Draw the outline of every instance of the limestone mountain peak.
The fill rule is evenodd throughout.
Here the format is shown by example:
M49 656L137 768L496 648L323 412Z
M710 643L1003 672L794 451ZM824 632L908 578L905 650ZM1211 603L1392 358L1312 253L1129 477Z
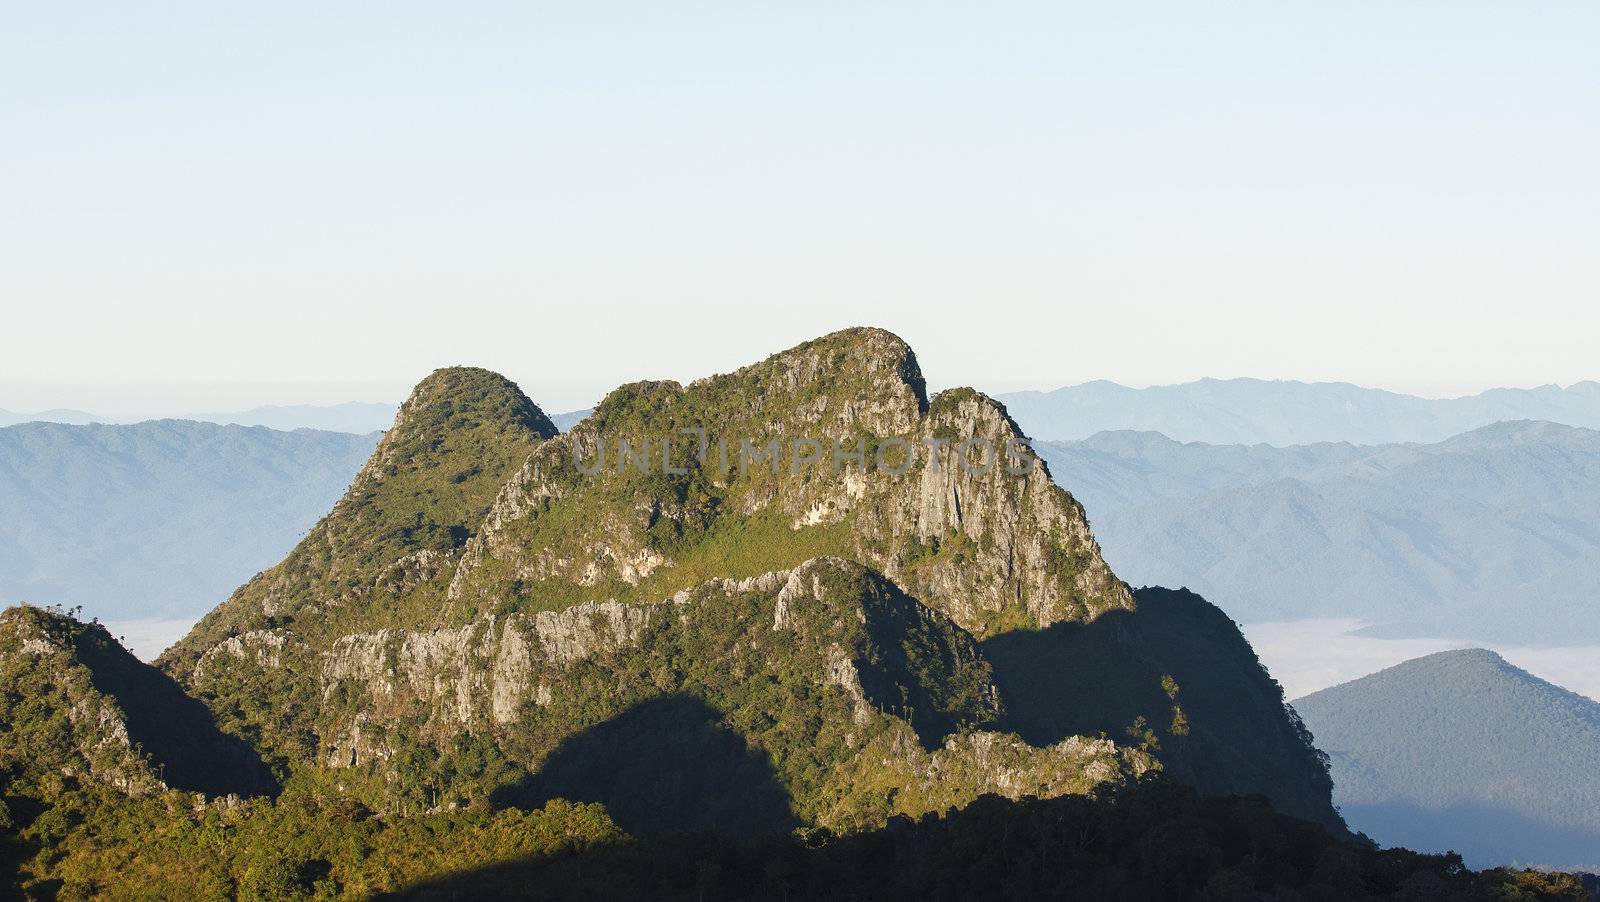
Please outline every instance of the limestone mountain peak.
M945 391L930 404L915 355L903 341L882 329L851 329L808 342L740 369L690 383L635 383L612 392L591 417L538 448L503 488L452 577L446 619L457 623L485 611L561 606L588 599L661 597L715 576L749 576L827 553L872 565L976 633L1094 616L1109 608L1131 606L1133 597L1104 564L1079 505L1053 481L1001 404L971 388Z
M1054 795L1140 768L1142 751L1083 736L1129 736L1155 750L1159 728L1172 752L1214 766L1223 744L1199 724L1190 743L1155 629L1128 629L1139 603L1103 560L1081 505L1053 480L1002 403L970 388L948 389L930 400L914 351L892 332L862 327L824 335L739 369L689 382L636 382L612 391L587 419L560 435L512 383L484 370L445 368L424 379L347 495L284 562L249 582L162 659L164 667L286 768L333 768L376 806L426 797L399 777L396 762L490 756L534 773L553 760L588 775L584 735L603 748L626 723L648 735L663 718L722 719L703 739L711 748L762 748L797 810L813 823L870 824L896 808L851 786L896 787L909 814L986 786L975 773L951 786L945 776L997 751ZM1059 685L1063 662L1026 641L990 646L991 639L1046 631L1096 648L1121 635L1140 702L1067 733L1040 726L1036 738L980 733L992 726L1046 723L1006 717L1006 679L1022 702L1034 698L1013 659L1003 673L989 665L987 648L1010 649L1038 669L1038 685ZM1252 718L1277 725L1286 715L1237 633L1221 640L1221 657L1239 656ZM1242 784L1283 797L1275 772L1257 769ZM805 630L788 630L810 597L819 604ZM727 765L766 772L738 754ZM1298 809L1338 821L1311 801Z
M355 481L358 486L404 469L425 469L439 466L452 449L454 433L472 432L489 437L502 436L514 441L545 440L560 432L541 409L524 394L516 384L497 373L482 368L457 366L438 369L419 382L399 409L395 419L372 458Z
M544 438L552 437L557 431L546 415L514 382L491 370L468 366L451 366L435 370L417 384L398 412L393 431L420 427L428 423L450 422L451 418L511 427L520 426Z

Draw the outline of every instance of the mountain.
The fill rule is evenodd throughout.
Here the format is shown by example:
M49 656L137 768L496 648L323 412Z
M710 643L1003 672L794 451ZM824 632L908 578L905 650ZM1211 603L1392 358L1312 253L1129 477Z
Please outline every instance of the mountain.
M1536 422L1497 423L1435 444L1362 446L1328 443L1284 448L1180 443L1153 433L1111 432L1077 442L1039 442L1035 449L1088 506L1108 559L1119 571L1138 581L1188 586L1222 602L1233 617L1247 621L1337 617L1370 619L1389 635L1458 636L1486 641L1561 644L1600 643L1600 615L1592 604L1600 595L1600 431Z
M0 409L0 428L22 423L41 422L81 425L93 423L104 422L104 420L92 414L80 410L66 409L55 409L30 413L18 413Z
M196 414L187 418L200 421L247 426L259 426L286 431L305 429L358 434L367 434L387 429L395 416L396 405L388 403L347 402L333 405L266 405L239 412Z
M1539 420L1600 429L1600 382L1586 381L1564 388L1552 384L1532 389L1497 388L1472 396L1435 400L1346 384L1248 379L1203 379L1195 382L1135 389L1102 380L1047 392L1031 391L1003 394L998 397L1032 438L1054 440L1081 440L1103 431L1155 431L1182 442L1281 446L1344 441L1364 445L1412 442L1437 442L1457 434L1505 420Z
M1456 849L1474 866L1515 863L1598 869L1600 848L1600 704L1529 675L1485 649L1435 653L1299 699L1294 704L1332 760L1336 800L1353 827L1382 842L1424 850Z
M602 800L630 833L660 829L625 806L660 785L702 787L717 773L749 775L730 798L695 793L708 827L801 822L856 829L970 800L983 791L1073 793L1166 762L1203 789L1264 792L1287 811L1338 828L1322 765L1238 631L1199 598L1143 604L1103 563L1080 506L1040 468L1001 405L967 388L928 398L914 354L894 335L854 329L810 342L726 376L622 386L571 431L561 434L515 386L484 370L442 370L421 383L345 497L284 562L250 581L163 656L160 664L284 769L331 769L377 808L429 797ZM530 776L529 786L489 788L451 775L487 749ZM1115 692L1055 648L1118 640ZM1009 466L970 467L957 458L957 443L971 439L1017 451ZM1168 637L1197 608L1213 612L1213 637L1195 651ZM630 770L606 755L655 743L664 749ZM1250 723L1249 742L1208 714L1224 707ZM1074 705L1074 695L1102 700L1066 722L1042 708ZM400 773L395 764L425 749L431 767ZM671 806L675 823L697 823L687 804ZM1023 701L1005 708L1008 683ZM668 755L686 744L706 755Z
M1080 503L1056 483L999 403L969 388L928 395L915 354L893 334L862 328L822 337L733 372L691 382L624 385L564 434L514 384L484 369L440 369L419 383L345 494L282 561L243 584L140 677L187 718L145 718L75 640L47 648L31 633L4 656L6 718L0 722L0 847L0 890L48 897L361 898L396 892L426 898L490 895L703 898L923 896L941 887L971 895L1217 898L1585 898L1574 878L1508 871L1468 873L1456 857L1377 849L1348 833L1332 802L1327 762L1229 617L1191 591L1128 587L1105 563ZM223 773L239 781L266 767L270 788L244 799L212 787L100 779L73 719L101 703L84 686L115 700L127 723L174 723L171 732L112 748L110 772L160 775L175 736L222 737L251 754ZM91 637L104 656L131 665L99 627L64 617L51 629Z
M272 563L297 542L344 489L379 437L308 431L287 432L165 419L132 425L71 425L31 423L0 429L0 581L0 602L81 604L103 618L196 617L241 581Z

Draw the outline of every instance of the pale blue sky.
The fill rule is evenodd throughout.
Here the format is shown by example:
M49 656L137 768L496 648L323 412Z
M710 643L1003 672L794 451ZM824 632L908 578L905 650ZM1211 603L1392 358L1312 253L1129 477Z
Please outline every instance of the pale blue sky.
M1139 385L1232 375L1344 380L1431 395L1600 377L1600 3L1280 2L1215 4L925 3L243 4L8 4L0 45L0 408L83 406L118 415L277 402L396 398L433 366L471 362L505 371L551 410L579 406L609 385L642 377L688 378L726 369L841 325L882 324L910 340L935 384L970 383L994 391L1108 379Z

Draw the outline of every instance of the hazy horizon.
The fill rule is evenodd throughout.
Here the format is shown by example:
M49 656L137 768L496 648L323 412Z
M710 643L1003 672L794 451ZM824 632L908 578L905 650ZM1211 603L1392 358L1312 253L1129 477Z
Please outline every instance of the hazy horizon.
M0 385L0 410L19 415L61 410L86 413L117 422L245 412L260 407L329 407L344 404L400 404L413 386L408 383L384 396L382 387L361 388L361 383L317 384L295 381L244 386L228 383L193 382L186 385L141 386L135 383L96 385ZM1467 397L1498 389L1529 390L1550 387L1569 389L1578 384L1600 381L1600 373L1594 378L1523 385L1488 384L1476 390L1459 393L1420 394L1391 387L1335 379L1315 381L1248 376L1204 376L1181 382L1128 383L1105 378L1044 386L993 387L970 385L992 395L1029 391L1045 393L1102 382L1138 390L1212 381L1250 381L1348 385L1435 401ZM547 413L562 413L590 407L625 380L589 387L522 381L504 372ZM942 382L929 377L930 391L971 384Z

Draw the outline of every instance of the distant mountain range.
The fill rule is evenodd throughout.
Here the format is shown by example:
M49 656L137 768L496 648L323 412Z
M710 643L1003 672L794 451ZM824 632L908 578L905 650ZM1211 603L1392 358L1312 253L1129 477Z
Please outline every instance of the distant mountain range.
M29 413L21 413L0 409L0 428L26 422L49 422L69 424L83 424L103 422L103 419L85 411L69 409L54 409Z
M247 426L260 426L281 430L308 429L363 434L385 430L392 424L398 404L383 403L348 402L329 405L272 405L256 407L246 411L226 413L196 414L186 418L200 421Z
M557 429L563 432L567 431L589 416L593 411L593 407L581 410L555 414L549 417Z
M182 419L227 425L258 426L287 431L305 429L362 434L387 430L394 420L399 405L390 403L348 402L328 405L267 405L236 412L187 414ZM30 413L17 413L0 409L0 427L33 422L79 425L116 422L85 411L66 409L55 409ZM551 415L558 429L566 430L592 412L592 408Z
M1600 641L1600 431L1527 421L1493 424L1436 444L1367 446L1328 443L1284 448L1180 443L1150 432L1107 432L1079 442L1039 442L1036 447L1056 479L1084 502L1109 563L1134 584L1186 585L1244 621L1357 617L1377 622L1381 635L1444 636L1484 641L1575 645Z
M400 405L393 404L352 402L325 406L313 405L265 406L234 414L201 414L191 418L202 421L266 427L284 430L306 428L362 434L389 429ZM565 431L592 413L592 407L580 410L554 414L549 417L559 430Z
M997 395L1026 434L1037 440L1078 441L1104 431L1155 431L1181 442L1285 446L1323 442L1347 442L1360 445L1413 442L1432 443L1493 423L1511 420L1536 420L1600 429L1600 382L1587 381L1564 387L1548 385L1530 389L1498 388L1460 398L1430 399L1349 384L1236 378L1214 379L1137 389L1102 380L1048 391L1023 391ZM183 413L184 419L289 430L307 428L362 434L389 428L399 405L388 403L349 402L329 405L269 405L233 412ZM0 410L0 426L36 421L78 424L119 421L81 410L57 409L30 413ZM562 431L582 420L592 409L550 415Z
M309 431L284 432L263 428L164 420L124 426L29 423L0 429L0 603L85 604L87 613L107 618L197 617L244 579L282 557L346 487L381 436Z
M1036 439L1077 440L1110 430L1155 430L1175 440L1225 444L1269 444L1281 446L1333 441L1367 444L1434 442L1499 421L1532 419L1600 429L1600 382L1587 381L1564 388L1552 384L1532 389L1497 388L1467 397L1434 400L1343 383L1312 383L1250 379L1203 379L1195 382L1137 389L1102 380L1047 392L1027 391L998 395L1027 434Z
M1294 706L1332 762L1335 800L1353 829L1363 831L1381 843L1429 851L1458 850L1474 868L1510 863L1600 869L1600 704L1532 676L1484 649L1467 649L1429 655L1295 700Z
M399 404L356 403L326 405L262 406L237 414L197 415L194 419L214 422L265 426L276 429L308 428L364 434L370 432L387 430L394 421ZM555 414L549 417L559 430L565 431L589 415L593 408Z
M398 405L386 403L348 402L328 405L269 405L233 412L185 414L181 419L227 425L258 426L281 430L308 429L363 434L387 429L394 417ZM151 420L121 421L80 410L68 409L54 409L27 413L0 410L0 427L35 422L74 425L146 422Z

